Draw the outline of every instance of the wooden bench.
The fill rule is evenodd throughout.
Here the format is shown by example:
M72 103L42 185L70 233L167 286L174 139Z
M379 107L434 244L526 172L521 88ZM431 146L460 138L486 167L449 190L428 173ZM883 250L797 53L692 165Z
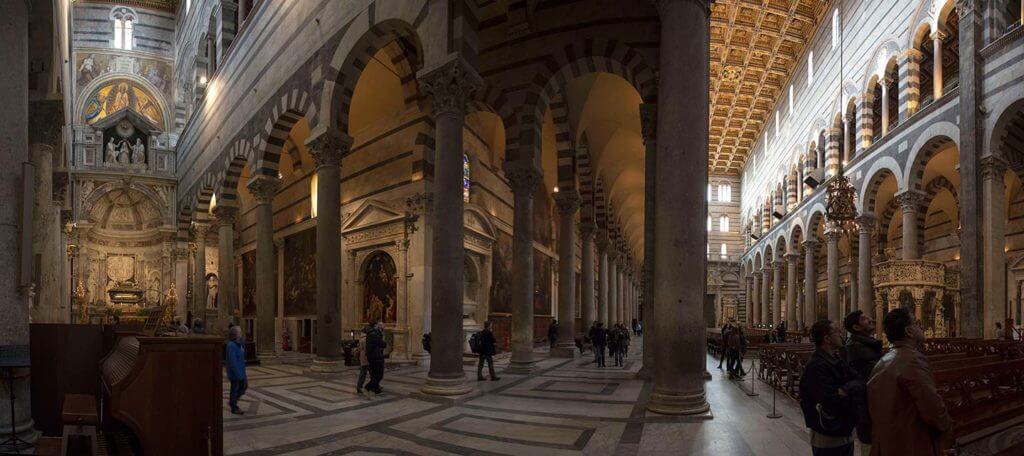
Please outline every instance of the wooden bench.
M959 438L995 427L1013 418L1024 414L1024 359L1008 361L999 361L956 368L933 371L934 376L939 394L943 397L950 414L955 422L954 435Z
M63 426L61 455L66 455L70 437L75 436L86 436L91 439L92 455L98 455L98 440L97 429L99 425L99 416L97 410L97 401L95 396L79 394L66 394L63 401L61 417Z

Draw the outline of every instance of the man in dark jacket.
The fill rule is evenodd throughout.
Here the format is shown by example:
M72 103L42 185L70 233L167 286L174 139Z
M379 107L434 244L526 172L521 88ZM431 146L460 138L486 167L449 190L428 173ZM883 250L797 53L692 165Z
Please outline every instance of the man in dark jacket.
M548 338L551 350L553 350L557 341L558 321L553 319L549 326L548 333Z
M726 358L727 348L726 349L729 333L731 326L727 321L722 327L720 333L721 346L720 359L718 369L721 369L723 362Z
M370 381L365 387L366 390L380 395L383 392L380 384L384 375L385 358L384 353L386 345L383 335L384 326L382 322L377 322L372 329L366 334L366 356L369 367Z
M229 329L229 340L227 343L226 369L230 385L229 404L232 414L241 415L245 413L238 407L238 400L245 392L247 388L247 378L245 362L245 353L244 342L242 335L241 327L234 326Z
M833 326L832 321L820 320L811 327L811 337L816 349L806 365L800 383L800 403L806 425L810 430L810 440L813 456L853 456L854 444L851 435L857 420L856 405L851 398L864 393L864 383L839 355L842 343L839 329Z
M785 321L781 321L776 327L776 337L778 343L785 343L786 339L787 325Z
M844 348L845 359L861 381L866 385L876 364L882 355L882 342L874 338L873 334L876 328L875 321L861 310L856 310L847 315L844 319L844 327L850 335ZM865 454L870 451L871 435L871 422L867 407L867 399L866 394L855 398L858 413L858 417L856 429L858 438L863 445Z
M482 370L485 363L487 364L491 381L496 381L501 379L496 376L493 364L493 356L496 352L496 340L491 330L492 322L488 320L484 322L484 327L479 336L479 357L477 375L478 382L486 379L482 374Z
M735 326L731 326L725 339L724 344L724 356L728 358L727 369L730 379L746 376L742 366L742 352L746 344L745 336L740 326Z
M607 333L603 326L603 323L597 322L591 330L590 335L598 367L605 367L605 350L608 338Z

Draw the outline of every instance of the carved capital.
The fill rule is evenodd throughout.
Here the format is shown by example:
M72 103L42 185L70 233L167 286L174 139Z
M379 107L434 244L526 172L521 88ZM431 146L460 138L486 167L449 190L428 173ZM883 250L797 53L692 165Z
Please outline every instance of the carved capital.
M657 105L650 103L640 104L639 108L641 123L641 132L645 144L656 140L657 128Z
M816 239L808 239L802 243L805 253L809 252L812 253L816 253L821 243Z
M198 242L205 242L205 238L211 228L208 222L200 222L196 221L198 222L193 222L192 228L194 239Z
M990 155L982 158L980 161L981 169L981 175L984 180L993 179L993 180L997 179L1001 181L1004 177L1005 173L1008 168L1008 163L1000 157Z
M599 252L604 253L606 252L610 244L610 239L607 230L600 230L596 236L595 243L597 247Z
M514 193L526 195L532 197L536 190L543 180L543 173L531 164L517 164L510 163L506 165L505 173L510 182L510 185Z
M218 205L212 211L218 225L233 224L234 220L238 213L238 207L234 206Z
M263 175L256 175L248 182L247 187L250 192L258 204L270 204L281 187L281 180L271 176Z
M777 271L781 274L786 263L782 258L776 260L772 263Z
M976 4L976 0L955 0L955 6L959 19L963 20L970 14L977 10Z
M901 56L904 62L914 62L919 63L923 58L922 52L913 48L911 48L904 51Z
M786 259L788 263L793 263L793 264L797 263L801 256L798 252L790 252L785 255L785 259Z
M459 56L454 56L447 61L436 67L422 72L418 76L420 89L430 96L434 117L446 114L456 115L461 118L465 110L466 101L483 87L483 79L469 63Z
M313 158L317 168L324 166L340 166L342 157L348 154L353 141L351 137L337 129L333 128L327 128L311 134L305 143L310 154Z
M931 33L930 38L934 41L941 41L945 40L948 36L949 35L945 32L941 30L936 30Z
M585 240L589 238L594 238L597 228L595 224L588 222L584 222L579 225L579 229L581 238Z
M905 210L903 211L917 210L922 206L927 199L927 194L921 191L910 189L895 195L896 202Z
M872 213L868 212L864 212L859 215L855 220L859 229L859 233L867 233L869 234L874 231L877 221L877 217Z
M575 213L580 206L581 202L581 198L578 192L574 189L569 189L558 192L553 196L558 210L561 215L571 215Z
M836 243L842 238L843 234L842 230L835 227L826 227L824 234L825 239L829 243Z

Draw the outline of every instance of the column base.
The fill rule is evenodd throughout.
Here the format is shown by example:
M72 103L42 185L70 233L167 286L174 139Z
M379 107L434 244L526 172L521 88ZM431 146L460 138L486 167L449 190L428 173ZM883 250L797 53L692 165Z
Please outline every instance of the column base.
M559 342L556 346L551 349L550 353L550 357L555 358L575 358L578 352L574 343L570 343L564 344Z
M426 383L419 389L423 394L442 396L456 396L466 394L472 391L472 387L466 383L465 375L454 378L439 378L427 376Z
M706 414L710 419L710 407L706 400L705 392L702 389L699 393L691 394L678 394L653 392L647 405L647 410L655 413L669 415L699 415Z
M711 380L712 378L712 377L709 371L705 370L704 369L703 376L704 380Z
M416 364L418 366L423 366L427 364L427 362L430 358L430 354L424 351L419 351L412 353L411 358Z
M635 374L635 378L645 380L651 380L653 375L651 368L644 364L639 371Z
M511 360L509 366L504 371L505 373L519 375L529 375L535 373L537 369L536 360Z
M276 364L280 364L281 360L279 356L276 352L272 351L268 352L261 352L257 350L256 356L258 361L261 365Z
M326 359L317 357L313 359L310 369L312 372L321 373L334 373L341 372L344 367L343 361L339 359Z

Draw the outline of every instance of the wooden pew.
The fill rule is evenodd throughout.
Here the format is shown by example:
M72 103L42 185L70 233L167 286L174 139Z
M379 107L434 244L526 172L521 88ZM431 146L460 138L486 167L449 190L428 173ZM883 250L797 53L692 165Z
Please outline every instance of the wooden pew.
M1010 419L1024 414L1024 358L1009 361L1001 360L994 362L933 371L939 394L944 398L947 407L955 423L954 434L958 439L982 431L996 431L996 427Z

